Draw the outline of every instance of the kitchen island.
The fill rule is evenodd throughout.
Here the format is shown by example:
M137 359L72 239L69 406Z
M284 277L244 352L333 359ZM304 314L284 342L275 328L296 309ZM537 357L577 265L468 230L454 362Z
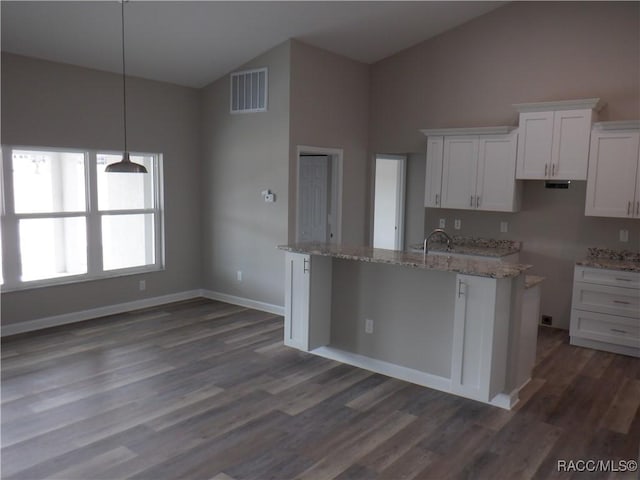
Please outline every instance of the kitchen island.
M524 273L530 266L430 253L425 258L422 254L342 245L300 243L278 247L286 252L285 321L285 345L421 385L510 409L518 401L519 380L518 369L519 353L531 339L521 336L522 306L525 284Z

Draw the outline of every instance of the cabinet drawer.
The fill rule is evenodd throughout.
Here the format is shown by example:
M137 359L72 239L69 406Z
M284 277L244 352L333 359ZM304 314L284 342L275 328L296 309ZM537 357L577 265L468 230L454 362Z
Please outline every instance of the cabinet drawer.
M640 318L640 291L636 289L616 287L579 282L575 282L574 286L572 307L574 308L596 312L632 317L638 319Z
M631 347L640 348L640 321L633 318L623 317L579 310L574 308L571 315L570 334L572 337L576 337L604 342Z
M635 288L640 289L640 273L593 268L588 267L576 266L574 274L574 281L578 282L593 283L604 285L618 286L628 288Z

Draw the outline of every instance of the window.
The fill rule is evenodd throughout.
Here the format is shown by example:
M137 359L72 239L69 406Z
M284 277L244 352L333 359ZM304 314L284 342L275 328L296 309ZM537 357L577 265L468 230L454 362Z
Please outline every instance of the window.
M0 279L3 291L157 270L163 267L161 202L161 156L157 154L131 154L131 160L146 167L149 174L105 173L106 165L120 160L122 156L108 152L12 147L2 147L2 222L1 226L2 266Z

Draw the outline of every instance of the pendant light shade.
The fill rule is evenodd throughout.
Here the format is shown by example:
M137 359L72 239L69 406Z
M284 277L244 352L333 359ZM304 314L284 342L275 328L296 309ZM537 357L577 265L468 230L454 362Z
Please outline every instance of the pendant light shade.
M122 37L122 73L123 95L123 116L124 138L124 149L122 161L108 165L107 166L104 172L113 173L147 173L147 169L142 165L130 161L130 155L127 148L127 120L126 97L126 81L125 58L125 35L124 12L124 5L126 0L121 0L121 15Z

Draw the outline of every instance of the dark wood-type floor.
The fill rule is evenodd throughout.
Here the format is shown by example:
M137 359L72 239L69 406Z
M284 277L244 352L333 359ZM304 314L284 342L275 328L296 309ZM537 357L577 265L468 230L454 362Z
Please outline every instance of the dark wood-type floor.
M510 412L344 365L283 347L283 318L209 300L194 300L4 339L2 345L2 479L216 479L398 479L477 478L481 479L568 478L572 475L556 473L557 459L637 459L640 437L640 359L569 346L566 331L541 329L537 367L518 407ZM636 475L582 474L573 478L635 478Z

